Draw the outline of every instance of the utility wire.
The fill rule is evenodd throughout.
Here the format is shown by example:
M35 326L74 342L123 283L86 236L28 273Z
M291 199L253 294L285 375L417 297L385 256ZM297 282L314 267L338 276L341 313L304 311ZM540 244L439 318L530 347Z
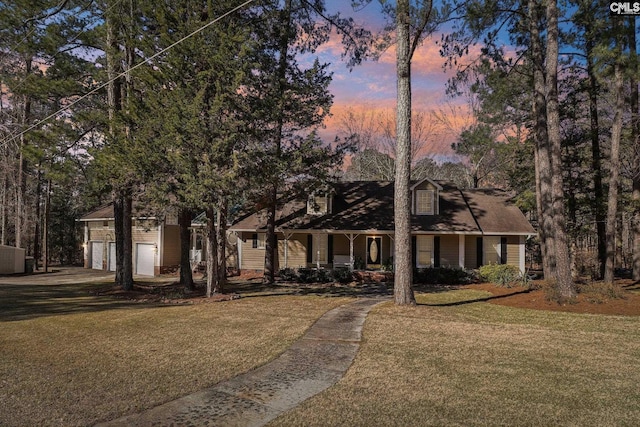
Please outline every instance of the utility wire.
M59 114L69 109L79 102L102 89L114 81L125 76L134 70L151 61L186 40L203 31L212 25L232 14L256 0L248 0L216 18L184 37L127 70L119 74L115 77L100 85L89 92L49 115L30 126L26 129L15 135L9 137L3 141L3 145L7 145L16 139L20 137Z

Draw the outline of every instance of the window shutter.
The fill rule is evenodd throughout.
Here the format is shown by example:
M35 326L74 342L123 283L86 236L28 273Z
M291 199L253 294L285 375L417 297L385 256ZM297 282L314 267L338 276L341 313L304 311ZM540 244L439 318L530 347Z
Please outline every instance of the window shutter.
M440 267L440 236L434 236L434 267Z
M483 264L483 238L478 236L477 241L476 253L477 259L477 268L481 267Z
M416 236L412 236L411 240L412 248L412 265L414 269L417 265L417 238Z
M507 262L507 240L506 236L501 238L500 249L500 263L502 264L506 264Z
M333 240L334 236L331 234L329 234L328 237L328 242L327 247L328 245L327 252L327 263L333 263Z
M308 234L307 239L307 263L312 263L313 261L313 236L312 234Z

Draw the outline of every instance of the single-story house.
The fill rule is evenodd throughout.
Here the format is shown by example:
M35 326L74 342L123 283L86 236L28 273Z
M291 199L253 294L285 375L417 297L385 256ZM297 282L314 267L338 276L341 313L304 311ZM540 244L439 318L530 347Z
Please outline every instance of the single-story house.
M304 199L294 199L282 204L276 215L276 232L278 240L277 268L317 267L322 268L349 267L359 269L379 269L393 264L394 252L394 182L357 181L334 183L328 191L317 192ZM416 268L445 266L473 269L489 263L514 265L525 272L525 240L536 232L519 209L511 203L507 193L493 189L460 189L449 183L425 179L411 183L412 206L411 219L413 241L413 261ZM265 211L251 212L240 218L230 227L230 231L238 236L238 263L241 270L262 270L264 265L266 218Z
M389 181L336 182L321 192L283 202L276 214L276 234L278 239L277 268L300 268L307 267L326 268L379 269L392 267L394 256L394 183ZM511 264L525 272L525 241L536 232L505 191L491 189L459 189L451 183L423 179L411 185L412 208L411 217L413 241L413 261L416 268L445 266L473 269L486 264ZM177 217L168 217L161 221L156 218L134 218L133 231L133 252L134 274L155 275L178 269L180 257L180 241ZM227 239L230 266L241 271L260 271L264 270L265 248L266 211L248 211L238 215L229 228ZM115 271L115 241L112 205L107 205L86 215L79 220L84 224L84 250L85 268ZM202 236L205 218L201 214L192 221L191 248L190 257L194 265L207 259Z

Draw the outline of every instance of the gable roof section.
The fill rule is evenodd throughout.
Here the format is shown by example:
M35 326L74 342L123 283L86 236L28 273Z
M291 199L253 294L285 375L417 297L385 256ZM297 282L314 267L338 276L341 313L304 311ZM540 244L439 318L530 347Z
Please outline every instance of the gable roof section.
M88 213L79 219L79 221L85 221L110 220L114 219L114 208L112 203L109 203L98 208Z
M470 209L474 216L481 230L486 234L523 234L534 235L536 232L517 206L511 203L511 198L506 192L495 189L468 189L462 191Z
M428 182L430 183L439 190L443 190L442 186L436 182L428 178L424 178L424 179L417 181L411 185L410 190L413 191L424 182Z

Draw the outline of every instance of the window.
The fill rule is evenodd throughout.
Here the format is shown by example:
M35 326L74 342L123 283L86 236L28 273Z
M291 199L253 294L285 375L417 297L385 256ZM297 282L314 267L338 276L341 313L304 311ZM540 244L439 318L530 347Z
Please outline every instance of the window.
M433 236L417 236L416 241L416 250L417 260L416 258L417 267L430 267L433 263Z
M329 212L329 198L326 196L313 196L309 198L307 209L307 212L312 215L320 215L325 214Z
M501 241L500 237L494 236L485 236L484 241L484 264L500 264L501 258Z
M252 237L252 248L261 249L265 249L266 234L264 233L254 233Z
M416 214L421 215L433 215L435 210L434 207L434 196L435 192L432 190L416 190L415 194L416 200Z
M313 262L316 263L324 264L328 263L328 234L313 234Z

